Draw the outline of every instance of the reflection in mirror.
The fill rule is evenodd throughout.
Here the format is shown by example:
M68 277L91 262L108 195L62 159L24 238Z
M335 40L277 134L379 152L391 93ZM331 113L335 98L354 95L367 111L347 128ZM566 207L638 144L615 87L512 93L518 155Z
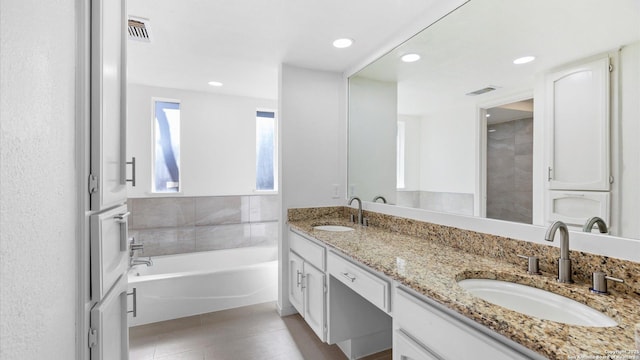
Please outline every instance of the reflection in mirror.
M479 216L544 226L552 221L561 220L580 230L593 215L602 218L613 235L640 239L640 189L639 108L640 88L640 5L634 0L607 2L597 0L537 1L472 0L349 78L349 194L370 202L380 194L390 204L458 214ZM403 62L401 57L410 53L421 55L419 61Z

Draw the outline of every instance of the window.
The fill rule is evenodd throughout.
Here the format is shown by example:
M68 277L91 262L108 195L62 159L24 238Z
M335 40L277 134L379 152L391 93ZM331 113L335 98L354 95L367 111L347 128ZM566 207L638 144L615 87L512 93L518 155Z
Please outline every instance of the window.
M154 100L154 131L153 174L153 182L152 186L153 192L162 193L180 192L180 105L179 101L171 100Z
M277 191L276 170L277 149L276 144L276 124L275 113L272 111L257 111L256 116L256 190L263 191Z
M397 188L401 189L405 188L405 141L406 127L404 121L398 121L397 124L397 175Z

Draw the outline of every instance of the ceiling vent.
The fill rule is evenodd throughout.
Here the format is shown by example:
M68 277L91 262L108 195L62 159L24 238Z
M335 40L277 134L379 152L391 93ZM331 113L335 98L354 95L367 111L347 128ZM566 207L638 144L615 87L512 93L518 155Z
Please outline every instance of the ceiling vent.
M487 86L487 87L471 92L470 92L465 95L470 96L475 96L479 95L496 90L499 87L495 86Z
M129 16L128 21L128 37L130 40L134 40L146 42L151 42L149 19L134 17Z

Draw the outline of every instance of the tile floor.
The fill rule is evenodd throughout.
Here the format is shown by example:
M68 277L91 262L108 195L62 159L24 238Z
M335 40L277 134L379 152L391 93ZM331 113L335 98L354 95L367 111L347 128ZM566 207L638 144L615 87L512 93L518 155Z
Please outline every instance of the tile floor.
M130 329L130 360L195 360L255 360L291 360L304 359L308 360L347 359L336 345L330 345L321 342L298 314L285 317L278 316L274 302L257 305L134 327ZM391 350L365 357L368 360L391 360Z

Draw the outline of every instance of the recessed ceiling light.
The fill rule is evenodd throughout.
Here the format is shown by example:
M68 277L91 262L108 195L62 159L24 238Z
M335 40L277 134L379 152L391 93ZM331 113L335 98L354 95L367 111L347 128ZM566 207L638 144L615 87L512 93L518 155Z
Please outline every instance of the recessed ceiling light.
M410 54L406 54L401 57L401 60L404 62L413 62L417 61L421 58L419 54L411 53Z
M211 86L218 87L224 86L223 85L223 83L216 81L211 81L207 83Z
M488 113L487 112L486 117L490 117L492 115Z
M513 62L515 64L525 64L531 62L535 60L535 57L533 56L526 56L515 59Z
M338 39L333 42L333 46L337 48L345 48L349 47L353 44L353 40L348 38L340 38L342 39Z

